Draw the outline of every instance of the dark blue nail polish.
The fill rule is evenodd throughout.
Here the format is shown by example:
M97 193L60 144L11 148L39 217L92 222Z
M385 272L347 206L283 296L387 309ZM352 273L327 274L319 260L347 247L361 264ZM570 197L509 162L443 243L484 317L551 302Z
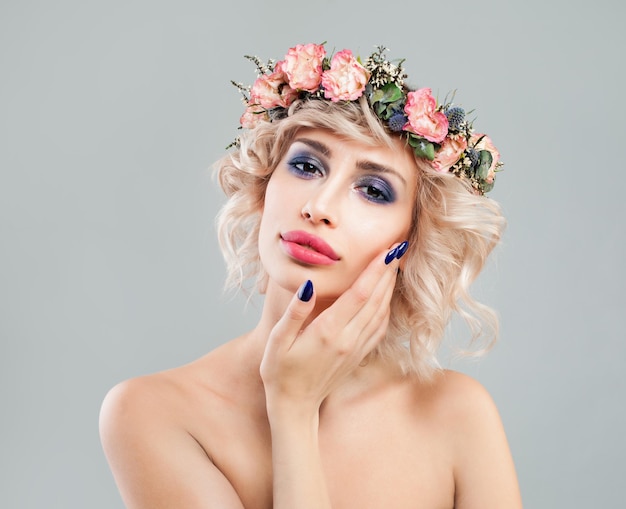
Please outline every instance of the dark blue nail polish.
M389 265L388 264L397 256L398 247L391 249L388 253L385 258L385 264Z
M408 249L409 244L408 241L403 241L397 248L397 253L396 258L399 259L405 254Z
M314 289L313 288L313 284L311 280L308 280L304 283L303 283L298 292L298 298L304 302L308 302L311 298L313 294Z

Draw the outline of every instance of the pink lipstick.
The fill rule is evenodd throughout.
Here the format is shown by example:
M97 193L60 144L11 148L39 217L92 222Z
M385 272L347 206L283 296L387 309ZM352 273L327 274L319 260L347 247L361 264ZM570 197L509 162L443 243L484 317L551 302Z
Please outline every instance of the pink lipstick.
M339 257L334 251L323 239L307 232L298 230L281 233L281 244L286 253L295 259L303 263L315 265L330 265L339 260Z

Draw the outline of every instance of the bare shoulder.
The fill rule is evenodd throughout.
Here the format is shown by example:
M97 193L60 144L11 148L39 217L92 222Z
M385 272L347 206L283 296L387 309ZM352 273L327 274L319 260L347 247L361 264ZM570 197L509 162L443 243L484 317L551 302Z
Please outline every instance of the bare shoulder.
M522 507L520 494L513 462L505 432L496 404L486 388L476 380L464 374L452 371L444 371L436 379L428 391L435 407L438 420L445 427L447 439L451 447L455 485L455 508L462 509L513 508L518 509Z
M142 438L149 435L150 430L156 430L160 433L179 433L193 436L195 424L199 421L205 426L210 423L210 413L219 413L219 406L224 399L220 393L220 383L215 381L227 377L223 370L216 373L217 369L211 369L215 365L222 367L225 363L221 357L218 349L188 364L159 372L127 379L114 386L106 395L101 406L100 419L100 430L105 453L110 445L117 443L135 433L140 434Z
M118 426L122 429L130 429L141 423L148 423L163 416L167 418L168 412L168 401L174 401L174 395L176 391L176 387L169 378L159 373L129 379L119 383L109 390L103 401L100 416L100 425L103 439L107 440L109 432L115 432Z
M444 418L453 420L464 426L470 426L476 419L484 424L487 421L499 420L498 412L492 397L484 386L472 377L456 371L445 370L435 377L430 391L435 403Z
M233 356L230 345L226 343L198 359L187 364L155 373L128 379L117 384L105 396L101 410L101 425L104 431L119 423L129 426L135 425L150 426L151 421L158 421L160 426L167 425L184 429L194 422L193 415L197 418L200 406L209 410L224 400L224 388L228 387L232 377L232 362L227 359Z
M127 508L156 508L174 506L242 508L241 503L234 489L220 471L214 465L206 451L194 437L186 414L193 405L193 386L195 382L183 368L129 379L114 386L105 396L100 413L100 433L102 445L116 482Z

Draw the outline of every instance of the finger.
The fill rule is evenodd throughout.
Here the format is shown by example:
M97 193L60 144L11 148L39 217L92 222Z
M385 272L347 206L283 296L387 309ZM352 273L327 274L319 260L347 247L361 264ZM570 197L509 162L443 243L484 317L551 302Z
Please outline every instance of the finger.
M390 311L390 303L394 291L397 278L395 270L392 274L385 274L374 289L368 301L354 316L346 326L346 329L350 331L351 336L355 338L359 348L369 351L377 344L381 337L379 331L383 323L385 329L388 322Z
M273 348L283 348L287 350L291 347L293 343L302 329L306 319L308 318L314 307L315 303L315 294L313 284L311 280L307 280L301 286L298 291L293 297L282 316L274 327L270 336L269 340L272 344Z
M381 253L373 260L350 288L324 313L317 320L322 337L332 337L334 345L345 351L350 351L358 355L365 349L374 347L368 345L374 333L379 327L381 322L388 322L389 305L397 277L397 258L402 256L406 251L408 244L404 242L393 247L390 251ZM342 331L342 335L330 334L334 331ZM377 334L375 344L381 336Z
M367 352L371 351L384 336L390 316L390 305L397 279L397 273L399 262L393 262L401 259L407 252L409 245L408 240L396 246L387 253L384 260L385 265L391 265L395 270L385 272L374 289L368 301L354 316L348 328L354 327L353 334L358 334L361 347Z
M363 329L361 334L363 338L362 348L364 356L370 353L384 338L386 334L390 317L390 305L395 286L395 281L393 285L388 285L380 305L376 311L371 315L371 319Z
M404 255L408 246L407 241L394 246L391 250L378 254L352 285L337 301L333 307L347 319L346 325L354 319L360 320L360 315L369 314L380 305L380 301L389 285L395 285L398 262L398 258Z

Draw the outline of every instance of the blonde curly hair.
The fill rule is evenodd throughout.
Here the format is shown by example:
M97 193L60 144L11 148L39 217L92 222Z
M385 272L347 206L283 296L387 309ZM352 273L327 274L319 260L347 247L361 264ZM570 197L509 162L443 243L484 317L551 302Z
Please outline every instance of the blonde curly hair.
M495 311L471 297L468 289L482 269L489 255L499 241L505 224L499 205L491 199L475 194L467 181L451 174L437 173L424 159L416 158L419 174L409 240L410 248L404 258L404 267L398 276L392 300L389 326L386 338L379 345L375 354L399 364L405 373L412 372L427 381L440 367L436 355L453 312L457 312L466 322L472 332L472 341L482 338L485 344L481 351L485 351L497 339L498 321ZM239 147L215 163L215 174L228 199L217 216L217 227L220 244L227 266L226 287L243 287L246 281L255 280L257 290L264 293L267 283L267 275L260 262L257 243L266 187L272 173L284 155L298 131L303 128L325 129L357 141L377 145L383 144L391 146L398 135L387 130L373 113L363 96L359 101L339 103L313 99L294 102L281 118L259 124L241 136Z

